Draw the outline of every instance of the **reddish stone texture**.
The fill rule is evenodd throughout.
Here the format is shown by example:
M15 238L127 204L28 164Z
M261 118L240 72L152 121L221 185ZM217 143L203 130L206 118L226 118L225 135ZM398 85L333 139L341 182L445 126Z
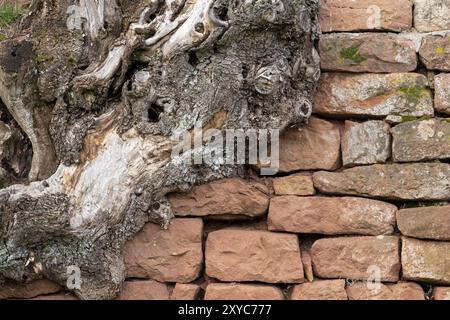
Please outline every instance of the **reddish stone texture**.
M351 117L354 116L369 118L381 118L389 115L410 116L418 117L427 116L433 116L434 112L431 92L428 88L429 83L426 77L423 75L412 73L374 74L356 74L334 73L324 73L322 77L315 95L313 112L320 115L329 116Z
M288 234L281 234L263 231L236 230L226 229L209 233L206 243L206 274L210 277L223 281L231 282L238 281L255 281L271 283L299 283L304 281L304 278L299 245L297 236Z
M420 58L421 60L428 70L450 71L450 33L445 36L437 35L431 35L427 36L422 40L422 44L419 51Z
M367 164L385 163L391 155L391 143L390 126L384 121L373 120L364 122L346 121L341 143L343 163L344 166L366 165Z
M194 187L192 191L186 194L173 194L169 196L169 201L171 202L172 208L176 216L181 216L222 217L234 218L245 217L249 218L262 216L266 213L269 203L268 196L269 190L264 184L253 181L247 181L237 178L232 178Z
M435 111L446 114L450 114L450 74L446 73L442 73L435 76L434 80L435 84Z
M422 288L419 284L410 282L403 282L395 284L390 284L358 282L346 287L349 300L425 300L424 292Z
M379 201L361 198L349 197L307 197L284 196L272 198L269 210L268 221L269 230L278 231L284 231L298 233L310 233L335 235L342 234L355 234L372 235L389 234L393 233L395 224L395 215L397 208L393 205Z
M386 73L393 72L405 72L414 71L417 66L417 57L414 41L392 34L366 33L364 34L326 34L321 36L319 46L322 70L333 71L364 72Z
M36 300L55 301L59 301L68 300L72 301L74 300L78 300L80 299L73 294L69 293L56 293L58 294L43 295L29 299L32 300Z
M422 281L426 282L446 285L450 285L450 242L434 241L426 241L403 237L402 240L402 251L401 255L403 278L407 280L418 281Z
M398 227L402 234L410 237L435 240L450 240L450 206L433 206L429 207L423 207L404 209L397 211L397 221Z
M155 224L147 224L144 229L125 245L124 254L124 258L127 276L135 278L149 278L163 282L180 282L185 283L193 281L199 276L203 263L202 241L203 231L203 223L201 219L193 218L180 218L172 220L168 230L162 230L160 226Z
M397 125L391 130L393 137L392 153L394 162L407 162L422 161L440 159L450 159L450 119L435 118L424 120L410 121Z
M433 291L433 299L436 300L450 300L450 287L435 287Z
M400 269L399 244L399 237L391 236L378 236L376 237L356 237L326 238L318 240L313 244L311 251L311 255L315 273L319 278L347 278L359 280L367 280L371 275L369 267L375 266L379 268L380 272L381 281L393 282L398 281Z
M340 165L340 124L312 117L307 125L301 128L292 128L288 129L282 134L280 142L280 172L290 172L300 170L332 170L337 169Z
M273 180L273 187L276 195L297 195L302 196L313 195L315 194L315 190L313 185L312 176L311 174L296 174L288 176L277 178Z
M314 276L311 257L309 250L306 250L301 247L301 258L303 266L304 272L306 279L310 282L314 280Z
M177 283L174 288L170 296L171 301L172 300L196 300L200 294L201 288L199 285L195 284L187 284Z
M417 31L422 32L428 32L444 30L450 30L450 2L447 0L414 0L414 26Z
M169 300L169 293L167 285L151 280L146 280L144 281L125 281L123 288L118 300Z
M42 280L38 280L28 283L19 283L12 281L7 281L6 283L0 284L0 299L27 299L39 296L44 295L55 293L62 290L61 286L49 280L44 279Z
M317 280L319 281L310 282L298 285L295 286L291 294L291 300L347 300L347 294L345 288L345 280Z
M233 283L229 284L223 283L210 283L206 289L204 300L285 300L282 292L279 288L272 286L256 284L239 284Z
M408 0L391 1L387 0L322 0L319 16L321 28L323 32L340 31L375 30L377 29L395 31L405 31L410 29L412 25L412 2ZM378 23L376 17L380 18Z
M313 181L316 189L325 194L361 196L392 200L450 200L450 165L445 163L414 163L410 164L395 164L377 165L357 167L344 170L340 172L317 172L313 174Z

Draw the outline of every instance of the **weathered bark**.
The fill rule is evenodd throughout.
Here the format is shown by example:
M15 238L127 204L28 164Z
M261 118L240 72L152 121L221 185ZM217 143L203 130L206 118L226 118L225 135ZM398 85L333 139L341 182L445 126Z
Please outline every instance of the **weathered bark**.
M121 0L34 0L29 14L21 20L14 38L0 43L0 98L31 143L33 152L28 184L12 185L0 191L0 276L17 280L46 277L65 286L68 266L80 266L83 283L76 294L85 299L103 299L116 297L124 278L124 270L121 253L124 242L150 220L166 225L172 215L166 196L169 192L187 190L194 184L245 172L242 166L207 165L195 166L184 160L192 157L189 151L178 157L170 156L176 142L170 138L193 129L196 123L202 123L204 128L280 129L306 121L311 113L311 98L319 73L319 60L313 44L318 32L316 15L318 0L151 0L143 1Z

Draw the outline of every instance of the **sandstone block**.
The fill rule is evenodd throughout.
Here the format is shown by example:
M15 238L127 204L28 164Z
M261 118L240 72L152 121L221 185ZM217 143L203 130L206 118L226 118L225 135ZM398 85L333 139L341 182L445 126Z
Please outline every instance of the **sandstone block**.
M374 120L360 123L352 121L346 121L341 144L343 161L344 166L362 165L380 163L384 163L391 155L391 144L390 127L386 122Z
M171 301L172 300L196 300L200 292L201 288L196 284L189 284L177 283L174 288L170 296Z
M319 16L321 28L323 32L338 31L375 30L405 31L411 28L412 24L412 3L408 0L391 1L385 0L322 0Z
M395 215L397 208L393 205L379 201L361 198L349 197L308 197L282 196L272 198L269 211L268 220L268 224L269 230L299 233L336 234L358 234L369 235L392 234L394 230L395 222Z
M430 32L435 31L446 30L450 29L450 2L447 0L413 0L414 4L414 26L417 31L422 32Z
M425 296L424 292L422 288L419 284L410 282L402 282L394 284L385 284L379 283L380 287L378 288L372 286L369 288L366 282L357 282L350 286L347 286L347 293L350 300L425 300Z
M402 251L401 255L402 263L403 277L408 280L417 281L447 285L450 284L450 242L426 241L409 238L402 238Z
M435 110L442 113L446 114L450 114L450 73L442 73L435 76L434 80L435 84Z
M433 291L433 299L436 300L450 300L450 287L435 287Z
M296 235L275 233L263 231L225 229L212 232L208 235L206 243L206 274L210 277L229 282L240 281L255 281L271 283L298 283L303 282L304 278L299 245L298 240Z
M312 176L311 174L297 174L288 176L284 177L276 178L273 181L273 187L276 195L297 195L302 196L313 195L315 194L315 190L313 185Z
M144 281L124 281L123 289L118 299L119 300L169 300L169 292L166 284L151 280L146 280Z
M347 300L347 294L345 288L345 280L341 279L342 280L321 280L310 282L305 283L295 286L291 294L291 300Z
M7 281L0 285L0 299L27 299L39 296L44 295L55 293L62 290L61 286L51 281L44 279L26 283L19 283L12 281Z
M419 55L421 60L428 70L450 71L450 33L444 36L440 35L429 35L423 38L421 46L419 51Z
M268 195L269 191L265 185L261 183L253 181L248 181L238 178L231 178L210 183L194 187L188 194L173 194L168 197L176 216L225 217L235 217L233 218L245 217L249 218L263 216L266 212L269 204Z
M318 89L315 95L313 112L320 115L333 116L343 116L347 117L354 116L369 118L382 118L392 114L396 115L420 117L425 116L433 116L434 112L431 92L428 88L428 79L423 75L412 73L376 74L358 74L324 73L321 78Z
M64 301L66 300L71 301L80 300L78 297L73 294L69 293L54 293L56 294L43 295L35 297L29 300L34 300L53 301Z
M163 282L178 282L185 283L193 281L198 277L203 265L202 239L203 233L203 223L201 219L193 218L179 218L172 220L168 230L162 230L159 225L149 223L131 240L126 243L124 250L124 258L127 276L134 278L149 278Z
M322 278L348 278L358 280L363 280L368 279L371 274L369 267L375 266L379 268L380 272L381 281L394 282L398 281L400 269L399 244L399 239L394 236L379 236L377 237L356 237L326 238L318 240L312 245L311 255L315 273L318 276Z
M341 172L318 172L313 175L314 186L324 194L351 195L384 199L397 200L450 200L450 165L443 163L415 163L413 164L399 164L377 165L358 167L344 170Z
M284 300L283 292L278 288L273 286L265 285L254 284L220 283L210 283L206 289L204 300Z
M450 206L432 206L430 207L423 207L403 209L397 212L397 225L402 234L410 237L426 239L443 240L450 240Z
M326 34L321 36L319 43L319 48L321 60L321 69L329 71L365 72L382 73L407 72L414 71L417 66L417 58L415 45L413 41L408 39L391 34L367 33L362 34Z
M332 170L337 169L340 165L340 125L335 122L326 121L318 118L312 117L307 125L301 128L291 128L286 130L282 135L280 139L280 172L290 172L300 170Z
M410 121L398 125L392 128L393 142L392 148L393 160L397 162L409 162L450 158L450 119L433 118L435 119Z

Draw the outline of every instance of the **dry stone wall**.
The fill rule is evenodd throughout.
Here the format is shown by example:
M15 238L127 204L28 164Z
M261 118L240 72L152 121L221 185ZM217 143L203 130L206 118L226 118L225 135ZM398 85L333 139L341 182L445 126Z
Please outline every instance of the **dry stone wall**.
M314 115L304 129L290 129L281 136L280 176L272 178L233 178L196 187L188 194L174 194L170 198L176 217L166 231L151 223L126 245L124 253L128 279L119 299L212 299L375 300L379 299L398 300L450 299L450 72L450 0L322 0L320 22L323 33L318 44L323 74L315 96ZM0 298L74 299L59 287L45 280L23 285L10 283L0 288Z

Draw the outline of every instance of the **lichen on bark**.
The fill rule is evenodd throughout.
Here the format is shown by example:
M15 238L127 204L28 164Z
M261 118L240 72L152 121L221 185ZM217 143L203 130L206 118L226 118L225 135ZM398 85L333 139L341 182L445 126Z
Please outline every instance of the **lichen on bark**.
M191 130L200 122L204 128L229 129L281 129L306 122L311 113L312 94L319 76L319 58L314 46L319 31L317 20L318 0L150 0L146 1L116 0L62 0L58 1L34 0L27 15L17 25L16 36L0 43L0 98L31 143L33 154L28 183L11 185L0 191L0 276L21 281L45 277L66 286L68 266L79 266L83 280L81 287L74 292L83 299L112 299L118 294L125 276L121 253L124 242L150 220L166 226L173 214L165 195L170 192L188 190L192 185L228 176L244 174L247 168L241 165L216 166L208 165L193 166L182 159L192 157L189 152L177 158L170 155L175 143L172 137Z

